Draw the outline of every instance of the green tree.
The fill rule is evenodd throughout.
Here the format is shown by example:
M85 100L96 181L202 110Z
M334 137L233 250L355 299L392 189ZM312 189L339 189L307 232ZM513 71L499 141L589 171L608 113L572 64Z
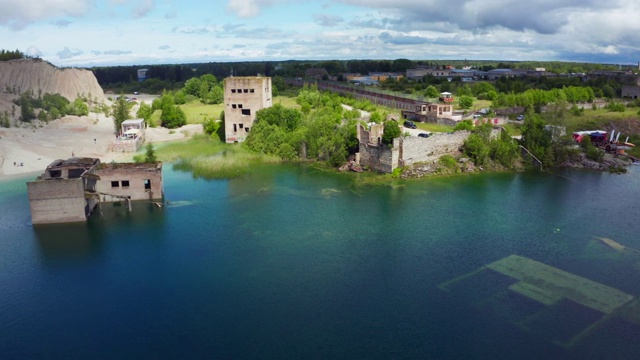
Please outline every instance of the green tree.
M437 88L435 86L431 85L427 87L424 93L424 96L427 98L437 98L439 97L439 93Z
M69 114L79 116L85 116L89 115L89 108L87 104L80 98L78 96L71 104L69 108Z
M551 134L545 130L545 124L541 117L529 109L525 114L525 119L523 123L521 143L526 148L539 159L543 161L547 152L547 148L551 147ZM550 166L554 164L548 162L544 165Z
M456 89L456 95L460 97L464 96L468 96L469 97L473 95L473 93L471 89L468 85L464 84L466 85L461 86Z
M169 96L164 102L162 106L162 110L160 118L162 126L171 129L180 127L186 124L186 116L182 109L173 103L173 98Z
M604 97L610 99L611 99L615 97L615 92L613 88L610 85L606 84L602 86L602 92Z
M113 105L112 104L112 109L111 114L114 118L114 122L115 132L119 133L121 129L121 125L125 120L130 119L130 111L129 104L123 95L120 95L117 99Z
M455 133L455 131L464 130L471 131L474 129L474 125L472 121L473 120L466 119L468 120L464 120L457 123L453 130Z
M592 142L590 136L584 136L580 142L580 146L585 154L587 158L597 162L601 162L604 157L604 152L596 147Z
M146 150L144 162L147 163L153 163L157 162L157 158L156 158L154 146L150 143L149 142L146 146Z
M183 88L184 93L198 97L199 97L199 94L202 82L200 78L194 77L186 81Z
M384 124L384 128L382 137L382 141L384 144L391 145L393 144L393 140L401 135L401 130L397 122L393 120L388 120L383 123Z
M463 109L468 109L472 107L473 105L473 98L470 96L465 96L467 95L463 96L460 96L458 99L458 105Z
M288 131L294 131L299 125L302 118L302 113L295 109L284 108L279 102L271 107L259 110L256 114L256 121L263 121L280 127Z
M25 92L21 96L19 101L21 112L21 121L28 122L36 118L35 112L30 98L29 94Z
M150 105L144 102L143 101L140 105L136 115L137 118L141 118L145 120L148 124L154 111Z
M216 85L211 88L211 89L206 96L204 100L205 103L210 104L220 104L223 102L224 94L222 87L220 85Z
M381 114L379 112L375 111L376 112L371 113L370 118L370 122L376 123L379 124L383 122L383 118Z

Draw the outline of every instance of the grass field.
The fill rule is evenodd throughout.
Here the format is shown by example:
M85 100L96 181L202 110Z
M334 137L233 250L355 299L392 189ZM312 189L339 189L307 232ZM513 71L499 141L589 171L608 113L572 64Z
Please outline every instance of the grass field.
M188 104L180 105L180 107L185 113L187 121L187 124L200 124L204 122L205 118L210 118L219 119L221 113L224 109L224 104L209 105L203 104L199 101L195 101Z
M199 135L187 141L174 142L163 144L159 144L156 148L156 158L161 161L173 163L176 169L190 171L197 177L201 177L209 179L228 178L242 175L248 171L252 165L260 163L280 162L280 159L274 156L268 156L251 152L241 145L237 144L227 144L204 135ZM145 155L143 151L136 155L136 160L142 161Z
M628 108L623 112L614 112L604 109L590 110L592 109L586 109L579 115L575 115L568 111L565 115L564 122L568 132L583 130L592 130L604 128L606 124L622 120L635 119L639 118L637 108Z
M436 124L432 123L423 123L417 122L415 123L417 127L417 128L423 130L431 132L449 132L453 131L453 127L449 126Z

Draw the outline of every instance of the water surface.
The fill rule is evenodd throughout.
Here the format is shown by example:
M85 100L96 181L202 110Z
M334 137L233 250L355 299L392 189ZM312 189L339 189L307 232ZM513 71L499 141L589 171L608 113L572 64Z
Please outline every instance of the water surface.
M515 253L639 297L640 257L611 250L593 237L603 236L640 250L639 199L640 169L633 167L624 175L588 172L567 172L559 176L538 173L492 174L396 182L389 186L357 186L356 175L327 173L306 166L256 167L250 175L238 179L207 181L165 167L165 192L169 205L161 209L149 203L136 203L130 215L124 206L106 205L86 223L32 227L24 179L0 181L0 356L4 359L47 358L206 358L229 359L288 358L439 359L636 359L640 351L640 325L624 317L612 317L569 349L561 345L602 317L601 313L567 300L548 307L507 289L515 281L505 275L484 271L458 281L446 291L437 286Z

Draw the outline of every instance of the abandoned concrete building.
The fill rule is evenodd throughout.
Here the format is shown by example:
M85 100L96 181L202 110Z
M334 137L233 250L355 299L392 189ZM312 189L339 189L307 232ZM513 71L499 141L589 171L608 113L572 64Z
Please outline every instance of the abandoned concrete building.
M267 108L272 106L272 95L271 78L267 77L258 76L256 77L229 77L224 80L225 125L225 137L227 143L243 142L246 138L255 119L256 113L259 109Z
M120 132L111 147L111 151L118 152L137 152L145 141L145 132L146 124L144 119L132 119L122 122Z
M101 201L105 202L117 200L125 197L131 200L161 200L163 195L162 163L102 163L97 172L100 178L96 187L98 192L101 196Z
M27 182L27 188L32 220L33 224L61 223L85 221L100 202L130 201L135 200L159 200L163 199L162 163L142 164L117 163L101 164L99 159L95 158L74 157L66 160L57 160L51 163L42 174L32 181Z
M38 224L85 221L98 202L97 198L90 194L96 194L97 177L96 172L100 162L98 158L72 158L65 160L57 160L50 164L42 175L38 176L36 180L27 182L27 189L31 212L32 224Z

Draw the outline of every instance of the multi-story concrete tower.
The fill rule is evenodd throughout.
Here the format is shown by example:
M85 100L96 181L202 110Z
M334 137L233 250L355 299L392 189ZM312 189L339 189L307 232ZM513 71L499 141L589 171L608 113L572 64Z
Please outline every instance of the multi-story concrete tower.
M258 110L272 106L272 97L271 78L258 76L256 77L229 77L224 80L225 125L225 137L227 143L242 142L245 140L254 122L256 113Z

